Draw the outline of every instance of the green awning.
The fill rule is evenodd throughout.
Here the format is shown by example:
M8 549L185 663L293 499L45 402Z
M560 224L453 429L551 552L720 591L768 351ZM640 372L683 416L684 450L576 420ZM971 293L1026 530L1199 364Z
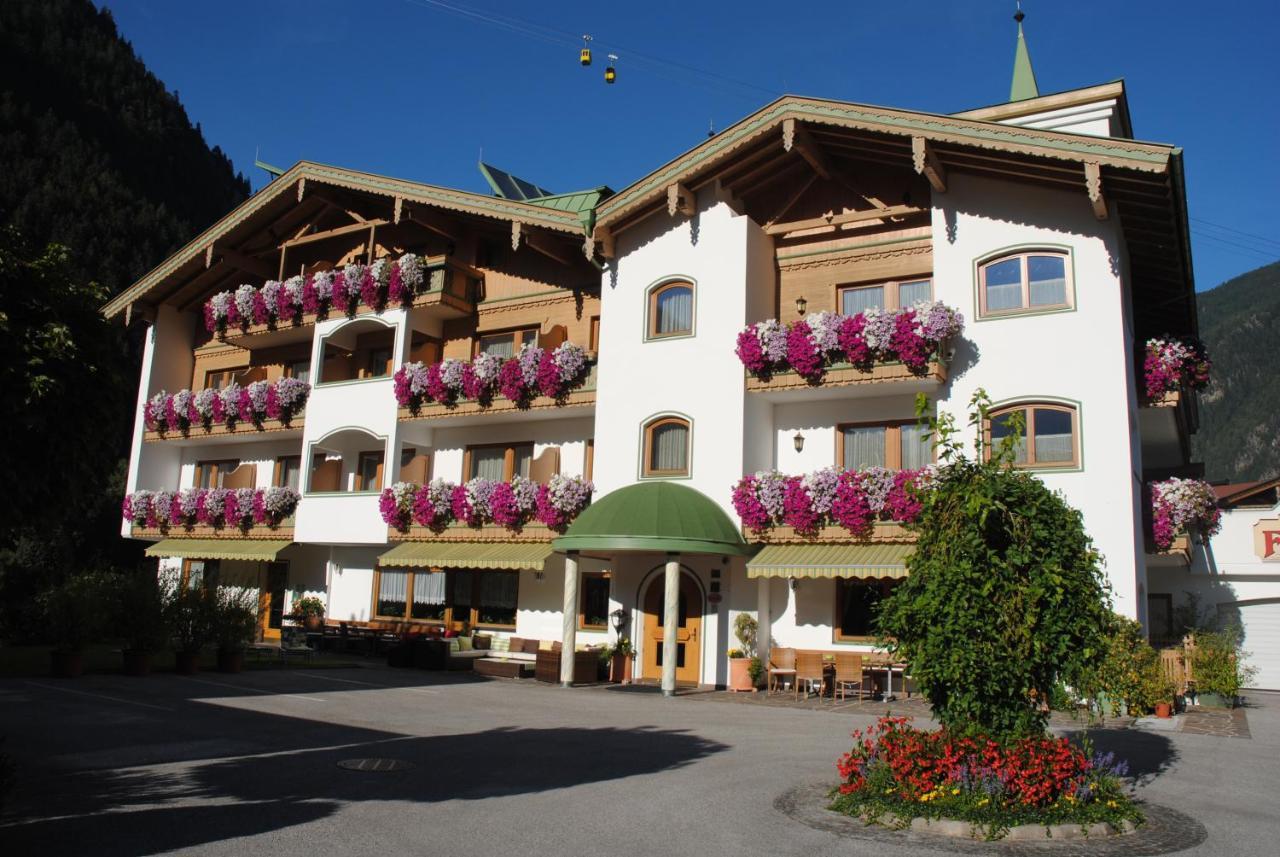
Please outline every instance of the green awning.
M405 542L379 556L379 565L387 567L442 568L518 570L523 569L542 570L544 562L554 551L548 543L480 543L458 542Z
M668 481L655 481L634 484L615 490L592 502L553 544L556 551L642 552L745 555L750 552L736 525L715 501L691 487Z
M910 544L800 544L796 545L768 545L747 563L748 578L776 577L787 578L881 578L898 579L907 577L905 562L915 548Z
M179 557L193 559L245 560L272 561L293 542L280 540L220 539L179 539L171 538L162 540L147 548L144 554L148 557Z

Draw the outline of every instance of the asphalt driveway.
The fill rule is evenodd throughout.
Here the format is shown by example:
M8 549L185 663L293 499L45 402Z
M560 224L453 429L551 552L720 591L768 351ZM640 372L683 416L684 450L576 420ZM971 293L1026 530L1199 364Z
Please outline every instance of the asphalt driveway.
M0 853L18 855L268 854L273 855L637 855L852 854L884 851L798 824L774 810L773 799L795 785L831 780L850 731L871 719L842 713L662 698L640 690L559 687L411 671L367 668L146 677L95 675L72 681L0 678L0 734L18 765L18 786L0 822ZM1187 854L1274 854L1277 831L1276 791L1280 783L1280 695L1253 694L1248 713L1251 738L1128 730L1094 732L1095 744L1128 755L1140 777L1139 796L1180 810L1204 824L1209 839ZM346 770L340 760L392 758L408 765L388 773ZM911 846L894 853L930 853Z

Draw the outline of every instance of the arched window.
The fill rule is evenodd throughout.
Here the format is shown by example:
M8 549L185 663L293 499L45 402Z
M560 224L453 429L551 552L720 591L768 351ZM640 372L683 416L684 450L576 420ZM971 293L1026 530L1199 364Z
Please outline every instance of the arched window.
M663 284L651 290L649 299L648 320L648 338L658 338L693 334L694 302L694 289L692 284L682 281L676 281Z
M1016 445L1015 465L1023 467L1045 468L1074 467L1079 465L1079 422L1077 409L1068 405L1045 403L1025 403L1000 408L991 412L988 430L989 443L994 447L1007 437L1014 436ZM1015 434L1015 414L1021 414L1023 424L1020 431Z
M1068 255L1060 251L1026 251L1003 256L983 263L979 269L979 315L984 317L1035 311L1070 308L1072 304L1071 270Z
M322 384L387 377L393 372L394 364L395 327L376 319L368 318L349 322L329 332L321 341L321 362L319 367L317 383Z
M689 475L689 458L691 433L689 421L680 417L664 416L655 419L646 424L644 430L643 468L642 473L644 477L676 477Z

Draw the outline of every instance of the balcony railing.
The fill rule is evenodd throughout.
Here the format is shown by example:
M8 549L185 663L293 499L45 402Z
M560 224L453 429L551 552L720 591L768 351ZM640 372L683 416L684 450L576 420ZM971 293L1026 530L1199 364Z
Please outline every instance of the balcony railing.
M556 369L549 373L559 380L552 383L528 382L524 376L511 372L509 377L502 374L502 366L509 363L519 366L520 356L503 361L493 357L486 368L481 368L486 358L482 356L473 362L447 361L429 366L422 364L408 364L396 373L396 391L400 420L426 420L588 407L596 404L597 364L578 347L576 353L573 373ZM549 361L562 350L544 351L533 346L525 346L529 350L542 352ZM476 370L483 372L483 380L475 381Z
M458 484L439 479L427 484L399 483L383 491L380 500L380 512L389 529L388 538L394 540L486 541L503 542L546 542L560 534L589 505L594 489L593 482L584 478L555 475L545 484L517 476L509 482L477 478Z
M162 391L149 399L144 410L145 431L144 438L148 442L209 437L241 436L301 430L305 405L310 393L310 384L293 378L282 378L275 382L255 381L243 387L233 383L222 389L208 388L200 391L182 390L172 394Z
M135 538L226 538L230 539L257 538L292 539L295 514L300 497L297 491L287 488L251 489L218 489L188 488L180 491L158 490L141 490L126 496L122 508L123 517L130 525L130 535Z

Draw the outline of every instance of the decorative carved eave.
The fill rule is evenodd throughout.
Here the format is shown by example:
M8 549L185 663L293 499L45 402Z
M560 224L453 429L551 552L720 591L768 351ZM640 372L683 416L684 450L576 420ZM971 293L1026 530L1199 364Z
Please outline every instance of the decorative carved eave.
M1100 220L1107 220L1109 215L1107 203L1103 193L1101 170L1100 165L1094 162L1085 162L1084 167L1086 190L1096 218Z
M799 123L793 118L788 118L782 122L783 144L784 151L797 151L813 169L816 174L825 179L830 179L834 173L824 153L803 125Z
M916 173L923 175L928 179L934 191L942 193L946 191L946 173L944 168L928 140L921 136L912 136L913 164Z
M679 183L674 183L667 188L667 208L669 216L674 216L678 213L687 216L692 216L696 209L696 202L694 194L684 185Z

